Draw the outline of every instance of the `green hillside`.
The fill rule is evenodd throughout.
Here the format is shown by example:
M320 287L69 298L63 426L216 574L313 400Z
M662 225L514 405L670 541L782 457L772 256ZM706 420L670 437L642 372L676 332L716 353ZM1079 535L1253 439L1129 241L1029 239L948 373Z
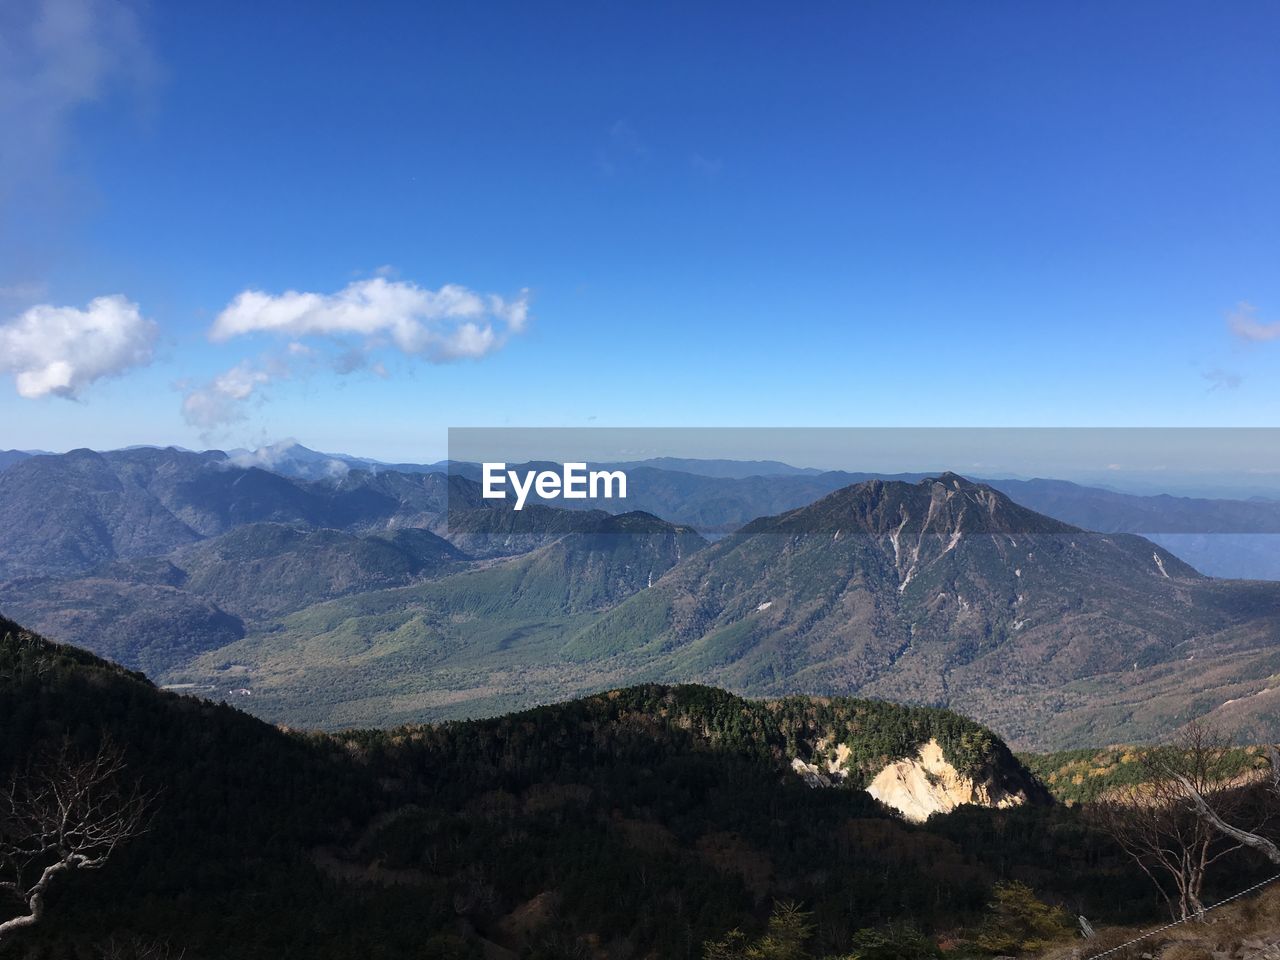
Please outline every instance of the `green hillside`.
M522 676L524 668L549 664L572 691L596 690L627 679L569 664L562 672L557 666L565 636L577 632L619 602L658 581L670 568L707 545L697 534L642 513L593 518L593 531L564 536L537 550L410 587L369 592L314 606L281 619L278 627L248 636L167 674L169 681L253 688L252 710L270 718L328 727L405 722L429 717L490 715L548 699L537 675ZM486 693L489 672L496 667L504 673L503 688ZM455 699L458 687L470 692Z
M185 573L182 587L251 622L280 615L338 596L408 583L438 573L468 558L445 540L424 530L406 529L360 536L334 530L309 530L280 524L254 524L237 527L226 534L176 551L169 560Z
M411 529L361 535L326 529L316 530L283 524L253 523L239 526L220 536L180 547L165 558L118 560L100 565L87 575L69 578L32 577L0 584L0 599L6 612L68 642L79 643L133 667L160 674L211 649L220 648L243 637L248 629L329 598L421 581L462 565L467 558L449 543L425 530Z
M1161 753L1169 747L1111 746L1103 749L1090 748L1060 751L1044 754L1019 754L1018 758L1046 787L1058 801L1069 803L1087 803L1106 796L1117 789L1143 784L1150 778L1150 770L1144 763L1150 753ZM1215 769L1224 779L1245 778L1270 768L1265 749L1255 746L1241 746L1230 750L1215 762Z

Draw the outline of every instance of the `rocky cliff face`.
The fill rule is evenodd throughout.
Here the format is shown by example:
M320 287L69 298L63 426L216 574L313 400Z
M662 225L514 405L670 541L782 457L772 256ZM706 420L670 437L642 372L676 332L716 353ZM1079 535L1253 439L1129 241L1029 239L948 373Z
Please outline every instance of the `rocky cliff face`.
M910 822L923 822L936 813L947 813L962 805L969 804L1000 809L1022 805L1032 800L1023 784L1001 777L993 770L988 776L973 776L960 772L946 757L942 747L935 738L919 746L915 756L889 763L873 777L865 790L875 799L899 812ZM847 748L841 745L840 751L823 765L795 757L791 763L791 770L813 788L833 787L845 781L848 775L845 763Z
M993 781L981 781L960 773L945 757L942 748L935 739L920 747L916 757L901 760L888 765L875 777L867 788L867 792L881 802L899 811L908 820L921 823L934 813L946 813L965 803L995 808L1005 808L1025 804L1028 799L1024 791L1018 788L1010 790Z

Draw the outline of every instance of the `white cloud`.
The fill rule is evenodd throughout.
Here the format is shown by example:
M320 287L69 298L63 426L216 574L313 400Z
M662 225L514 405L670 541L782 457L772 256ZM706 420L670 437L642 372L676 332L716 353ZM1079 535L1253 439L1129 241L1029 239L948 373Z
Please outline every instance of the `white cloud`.
M295 338L313 336L336 338L362 337L367 349L387 340L403 353L438 362L481 357L500 349L511 335L523 332L529 318L527 290L514 299L479 293L452 283L433 291L409 282L378 276L354 282L334 294L288 291L277 296L249 289L239 294L216 318L209 335L213 341L226 341L242 335L264 332Z
M0 326L0 370L14 375L17 392L25 398L38 398L51 394L73 398L95 380L117 375L130 368L150 363L157 330L155 324L141 315L138 305L119 295L96 298L84 309L43 304L29 308L12 321Z
M295 438L288 438L251 450L242 450L231 453L226 461L229 465L241 467L254 467L274 471L290 460L300 461L316 472L329 477L338 478L346 476L351 470L349 463L303 448Z
M202 385L183 384L183 419L206 432L246 418L248 402L264 399L264 389L275 380L307 375L325 367L343 376L365 370L382 379L389 375L386 365L375 357L377 351L389 348L434 363L481 358L501 348L510 337L525 330L530 316L527 290L510 299L450 284L433 291L392 277L389 269L381 268L375 277L353 282L334 294L291 291L276 295L254 290L242 291L214 320L208 337L218 343L253 334L270 334L286 340L281 348L254 361L245 360ZM318 346L305 342L307 338L321 338Z
M1266 322L1258 320L1256 316L1256 307L1246 302L1241 302L1228 316L1228 325L1233 333L1243 339L1258 342L1274 340L1280 337L1280 322Z
M245 418L244 405L259 389L273 380L273 374L266 369L245 360L205 384L190 388L183 398L182 413L185 420L191 425L207 431Z

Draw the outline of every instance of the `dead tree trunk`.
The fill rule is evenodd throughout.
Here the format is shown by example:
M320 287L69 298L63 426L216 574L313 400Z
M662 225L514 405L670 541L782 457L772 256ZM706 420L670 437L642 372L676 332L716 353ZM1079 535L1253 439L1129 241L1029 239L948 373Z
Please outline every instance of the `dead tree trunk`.
M1256 832L1242 829L1227 822L1192 781L1180 775L1178 780L1187 798L1201 820L1218 832L1244 846L1257 850L1269 858L1273 863L1280 864L1280 845ZM1280 752L1274 746L1267 748L1271 766L1270 791L1280 800Z

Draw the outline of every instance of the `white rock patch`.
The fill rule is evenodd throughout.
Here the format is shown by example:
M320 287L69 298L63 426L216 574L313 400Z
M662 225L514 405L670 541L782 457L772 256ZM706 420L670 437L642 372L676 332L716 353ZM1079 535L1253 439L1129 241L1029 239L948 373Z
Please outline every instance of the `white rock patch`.
M916 758L900 760L885 767L867 788L867 792L881 802L897 810L908 820L921 823L934 813L947 813L964 804L975 804L991 807L1004 808L1021 805L1027 801L1023 793L1010 794L992 790L985 784L976 783L972 778L960 774L945 758L941 747L935 739L920 747Z
M831 777L823 772L816 764L807 763L798 757L792 759L791 765L793 772L800 776L810 788L827 788L833 786L833 781Z

